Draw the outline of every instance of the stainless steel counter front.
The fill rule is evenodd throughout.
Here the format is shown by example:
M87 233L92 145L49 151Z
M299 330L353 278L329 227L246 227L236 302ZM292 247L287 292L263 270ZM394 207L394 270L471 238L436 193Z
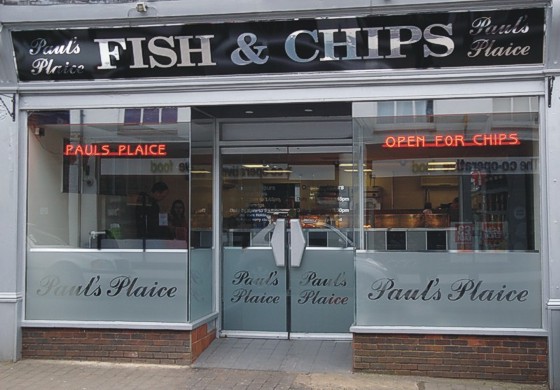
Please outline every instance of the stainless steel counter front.
M447 250L458 249L455 238L455 233L457 229L455 227L437 228L423 228L373 228L365 230L366 248L370 250L391 251L416 251Z

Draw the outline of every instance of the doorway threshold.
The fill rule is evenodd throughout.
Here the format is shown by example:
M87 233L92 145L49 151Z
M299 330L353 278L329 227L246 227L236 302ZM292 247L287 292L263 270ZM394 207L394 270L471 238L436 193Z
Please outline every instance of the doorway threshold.
M352 342L348 340L326 340L292 339L288 340L274 339L222 338L218 338L210 345L192 365L193 368L219 368L249 370L260 370L305 373L343 372L347 373L352 371Z

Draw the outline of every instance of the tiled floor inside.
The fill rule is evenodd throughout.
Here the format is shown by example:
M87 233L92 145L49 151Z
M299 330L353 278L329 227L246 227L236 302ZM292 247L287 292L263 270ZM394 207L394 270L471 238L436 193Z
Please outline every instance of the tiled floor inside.
M325 372L350 372L352 368L352 356L351 341L301 340L274 340L231 338L215 339L210 346L196 361L192 366L199 368L221 368L259 370L275 370L291 372L320 373Z

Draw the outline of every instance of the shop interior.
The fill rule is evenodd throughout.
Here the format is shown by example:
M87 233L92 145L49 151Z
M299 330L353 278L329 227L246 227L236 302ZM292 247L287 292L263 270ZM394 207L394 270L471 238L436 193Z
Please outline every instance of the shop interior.
M464 249L531 250L536 247L535 227L535 196L538 148L538 115L534 98L466 100L463 105L453 101L418 102L410 106L417 115L385 115L386 108L376 107L377 116L352 119L350 103L198 107L193 109L192 130L195 140L189 139L189 125L182 123L180 109L168 124L160 108L157 124L127 125L127 110L104 110L105 119L95 110L32 113L29 117L29 200L28 216L31 241L38 245L57 244L78 247L99 247L113 243L122 248L140 246L135 219L139 196L160 180L166 182L170 191L159 205L162 212L169 213L175 200L184 204L191 231L206 232L193 237L193 243L210 242L212 225L212 139L215 126L221 126L222 166L223 225L227 229L262 228L279 216L299 218L306 228L328 225L340 230L364 229L367 248L377 250L437 250ZM166 144L166 156L107 156L96 154L64 155L65 147L82 143L90 145L143 144ZM363 187L363 223L357 222L360 213L357 192ZM260 146L283 148L281 152L260 151L251 147ZM244 164L264 163L268 168L243 168ZM228 147L249 148L239 153L224 152ZM413 241L414 231L425 232ZM472 114L455 114L459 108ZM183 248L188 246L188 239L181 240ZM363 155L356 153L362 142Z

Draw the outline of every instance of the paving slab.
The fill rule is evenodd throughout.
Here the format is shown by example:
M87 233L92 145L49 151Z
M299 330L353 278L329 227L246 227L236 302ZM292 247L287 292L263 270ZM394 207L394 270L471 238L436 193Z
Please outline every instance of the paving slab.
M21 360L17 362L0 362L0 389L5 390L158 390L173 390L177 389L194 390L320 390L500 390L546 390L546 386L483 381L409 377L346 372L332 373L311 373L219 368L198 368L178 366L120 363L110 363L39 360Z

